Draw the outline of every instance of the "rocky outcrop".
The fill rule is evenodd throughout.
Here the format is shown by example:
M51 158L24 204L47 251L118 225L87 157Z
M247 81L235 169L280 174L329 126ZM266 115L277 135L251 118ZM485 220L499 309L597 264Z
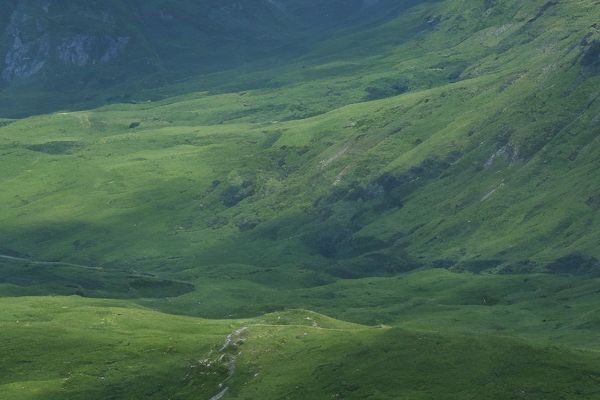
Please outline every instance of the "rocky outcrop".
M90 107L117 101L137 101L151 97L145 90L167 85L207 73L225 70L272 56L287 58L300 56L314 45L340 31L389 19L420 0L272 0L157 0L153 1L91 0L72 1L58 0L3 0L0 15L0 89L19 88L19 90L0 90L0 106L4 116L21 117L34 112L48 112L71 107Z
M59 60L64 63L82 67L87 65L91 65L101 63L107 63L117 58L123 52L131 38L126 36L116 37L112 37L108 35L93 36L87 35L75 35L71 37L63 39L57 48Z
M91 65L108 63L118 58L125 50L131 38L129 36L110 33L89 33L80 28L70 30L61 28L54 20L63 15L65 11L60 8L55 9L54 3L50 0L32 1L20 0L12 12L4 33L5 50L3 55L1 75L2 80L9 83L14 81L31 77L51 65L55 70L64 67L83 67ZM98 16L91 15L102 22L107 22L110 16L105 14ZM83 20L91 17L83 14Z
M50 55L51 46L50 37L44 25L38 21L31 21L30 16L26 13L24 1L20 1L16 9L12 14L5 33L9 44L4 59L4 66L2 70L2 79L9 82L17 79L30 77L41 70L47 62Z

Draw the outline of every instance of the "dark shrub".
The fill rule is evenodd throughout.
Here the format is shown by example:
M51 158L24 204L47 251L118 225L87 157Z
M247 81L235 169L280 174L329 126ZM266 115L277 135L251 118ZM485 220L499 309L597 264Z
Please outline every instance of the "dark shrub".
M526 274L534 272L536 268L537 264L535 261L529 260L522 260L524 261L519 261L507 264L500 269L499 274Z
M600 273L600 262L594 257L579 253L573 253L558 259L548 265L547 268L548 272L558 274L568 274L581 275L593 273Z
M52 155L65 155L73 153L82 147L82 145L80 142L72 141L53 141L47 143L31 145L27 147L27 149Z
M375 100L399 95L406 92L410 89L408 80L404 78L384 78L372 82L365 90L366 93L365 100Z
M581 60L581 65L587 69L593 71L591 72L596 72L600 71L600 41L596 40L589 45L586 51L585 51Z
M480 273L484 271L492 269L496 267L502 263L502 260L490 259L484 260L470 260L462 262L455 266L453 269L460 272L467 271L475 273Z
M331 258L338 256L342 253L344 248L347 247L352 236L352 232L349 230L341 226L330 226L312 233L304 235L304 243L313 250L324 257Z
M405 256L396 256L380 253L371 253L360 257L335 264L329 271L334 276L344 279L357 279L366 277L381 276L391 276L397 274L412 271L422 266L418 263Z
M221 196L222 203L227 207L232 207L236 205L243 200L251 196L255 193L255 188L252 182L246 181L241 185L232 185L226 188L223 192Z

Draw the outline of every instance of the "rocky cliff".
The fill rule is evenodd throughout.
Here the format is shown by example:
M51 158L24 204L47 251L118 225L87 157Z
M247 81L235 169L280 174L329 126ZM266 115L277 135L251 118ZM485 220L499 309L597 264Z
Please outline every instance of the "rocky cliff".
M0 75L3 86L32 78L53 79L66 76L70 78L70 83L83 79L81 71L98 73L98 67L118 65L121 76L128 77L145 72L174 71L193 72L253 59L273 53L283 47L288 48L301 40L306 44L307 37L314 38L368 19L376 13L382 0L334 0L324 1L308 0L206 0L202 1L178 0L133 1L124 3L118 1L86 2L47 0L14 0L7 4L5 17L1 20ZM391 15L399 6L389 3L385 11Z

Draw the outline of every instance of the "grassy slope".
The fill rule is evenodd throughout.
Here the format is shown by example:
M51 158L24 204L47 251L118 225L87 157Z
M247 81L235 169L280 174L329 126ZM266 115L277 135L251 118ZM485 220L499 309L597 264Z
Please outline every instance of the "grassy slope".
M338 278L384 275L404 270L407 257L425 265L441 259L450 264L484 259L483 267L537 260L539 265L576 250L598 256L595 197L599 189L594 178L598 150L595 91L598 78L581 67L581 37L593 17L593 1L558 5L531 23L543 4L504 2L488 10L475 0L417 7L404 17L360 36L334 38L298 64L250 74L241 81L277 76L277 87L230 93L197 93L144 105L116 105L86 112L53 114L21 120L0 128L2 155L2 247L5 254L45 261L58 260L105 268L104 279L112 296L128 287L121 277L124 273L152 272L162 278L194 282L197 291L169 303L155 300L152 305L211 316L255 314L301 302L308 307L318 304L303 299L311 292L331 293ZM344 106L364 98L367 86L397 76L407 77L413 90L405 95ZM45 288L23 284L6 288L7 294L67 293L99 295L94 286L71 281L66 290L57 287L71 272L60 272L55 285ZM376 309L387 301L385 296L373 301L360 296L359 308ZM409 179L424 184L398 184L404 170L425 165ZM389 189L378 183L386 172L395 178ZM357 49L350 44L366 38L375 42ZM377 320L392 321L395 314L377 312ZM320 311L339 309L337 302L327 302ZM167 287L158 297L182 294ZM339 284L361 289L363 280ZM367 322L360 311L345 316ZM203 78L222 83L226 74ZM447 76L460 66L461 74L449 81ZM431 15L445 16L431 28ZM289 295L286 289L298 289L298 295ZM541 276L539 281L561 281ZM374 194L364 194L371 184ZM327 55L337 48L336 58Z
M188 398L198 395L208 398L218 390L218 385L228 374L222 365L196 369L194 364L206 357L210 351L222 344L225 336L232 330L230 322L217 322L164 315L119 303L104 301L83 301L76 298L47 298L2 299L2 346L3 360L1 364L0 399L48 399L131 398Z
M153 382L185 399L188 391L212 395L215 381L179 383L190 361L217 348L224 335L243 324L280 324L271 317L250 321L201 321L138 309L133 302L175 313L236 318L287 308L305 308L368 324L389 323L397 328L373 329L342 324L340 331L291 326L258 326L250 329L230 395L239 398L365 398L367 392L377 398L468 398L491 394L492 398L592 398L597 395L598 305L597 277L544 274L547 263L575 251L598 257L598 240L598 74L582 65L582 36L596 37L597 1L561 2L547 9L542 2L500 1L490 11L479 1L465 0L418 7L402 18L367 33L336 37L296 63L263 70L239 70L234 80L226 71L181 85L214 89L151 103L110 106L91 111L43 115L13 122L0 120L0 204L0 253L31 261L2 260L0 293L6 296L57 294L133 298L119 303L73 298L5 299L2 335L15 341L9 361L0 365L11 372L3 385L12 398L59 398L66 372L56 366L55 355L28 344L13 316L28 314L40 328L29 337L39 341L42 328L53 333L58 350L71 346L72 336L83 335L79 354L92 354L94 364L78 363L76 370L93 375L68 387L70 397L148 396L146 383L170 369L175 374ZM137 349L168 348L167 335L157 334L171 325L181 334L182 352L127 353L90 351L130 335ZM409 93L364 103L367 87L389 87L389 81L409 81ZM112 305L123 308L133 325L91 330ZM107 386L97 381L116 358L120 374ZM393 276L414 266L435 264L452 268L421 270ZM20 354L43 359L35 375ZM134 322L154 330L150 338ZM62 261L49 266L34 261ZM467 365L458 372L446 366ZM72 314L61 307L81 308ZM183 282L195 284L189 292Z
M211 256L223 248L230 261L257 261L251 249L270 241L272 256L261 251L259 259L278 264L290 252L295 263L298 252L318 252L322 249L306 248L306 236L323 227L310 224L326 215L326 227L351 226L345 237L331 238L333 254L341 256L366 253L355 242L362 240L389 249L392 255L406 251L429 262L437 258L549 261L574 249L595 255L597 249L594 165L597 154L597 75L587 76L579 62L583 48L579 43L591 20L592 2L556 6L535 22L528 22L538 7L509 2L494 9L500 15L482 27L467 24L486 10L458 2L447 3L472 11L470 18L447 17L433 30L386 51L385 40L376 57L356 53L357 67L350 53L338 55L348 66L322 62L299 73L292 67L282 71L283 88L213 95L196 94L145 105L113 106L89 112L53 114L19 121L1 129L3 176L3 234L14 250L46 259L76 260L96 265L119 260L159 257ZM402 96L341 107L364 96L364 88L386 76L407 75L415 90ZM385 171L398 175L416 166L423 166L413 186L392 182L380 199L376 194L347 197L348 188L378 184ZM245 184L253 188L251 197L229 208L220 199ZM399 20L370 35L388 38L393 30L416 30ZM464 69L457 83L447 83L444 69L461 62ZM222 237L250 244L238 255ZM433 10L423 7L405 19L419 22ZM552 217L539 210L542 204L552 204ZM239 235L240 226L251 228L258 223L258 229ZM132 122L142 122L137 129L127 129ZM440 15L454 15L440 6ZM85 244L73 251L75 240ZM422 162L433 161L433 168Z
M13 400L114 398L147 399L175 399L208 398L220 391L218 384L228 387L227 398L250 399L326 399L335 398L418 399L484 397L491 399L591 399L599 393L597 370L600 362L597 353L571 351L563 348L537 346L507 338L428 333L386 327L372 328L342 322L304 311L271 314L257 319L212 321L166 315L111 301L85 300L71 297L3 299L1 310L3 354L0 398ZM225 336L241 327L248 328L223 349ZM235 371L229 379L227 363L235 358Z
M67 261L85 265L157 273L169 277L203 280L228 267L236 278L257 268L275 268L282 278L271 283L292 282L303 287L325 283L335 278L390 274L430 263L476 270L524 265L541 271L548 262L577 250L598 257L596 164L599 103L596 99L598 76L579 63L585 48L581 43L595 15L592 1L556 5L547 9L540 4L505 1L487 10L479 0L419 6L400 19L357 36L335 38L298 63L250 73L241 81L277 76L269 88L238 92L197 93L143 105L116 105L86 112L50 114L18 121L0 128L2 155L2 243L6 253L44 261ZM399 77L408 79L412 90L404 95L348 105L365 99L365 89ZM352 44L366 38L374 42L356 49ZM222 82L227 75L202 78Z
M259 398L318 399L342 398L353 399L458 399L483 397L493 399L560 399L593 398L598 395L597 375L592 373L597 362L597 355L565 352L561 349L541 348L504 338L498 338L443 335L389 329L362 331L324 331L307 329L271 328L265 332L258 330L259 338L253 343L251 335L245 352L240 361L251 361L253 369L239 371L248 375L259 373L254 380L242 385L240 389L232 391L232 398L249 399Z

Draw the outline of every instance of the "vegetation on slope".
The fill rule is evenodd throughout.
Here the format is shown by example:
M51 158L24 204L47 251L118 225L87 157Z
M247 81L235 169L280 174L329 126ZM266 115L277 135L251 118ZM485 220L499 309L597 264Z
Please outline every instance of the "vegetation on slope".
M563 348L537 346L507 338L414 332L389 327L369 328L337 321L311 312L300 311L272 314L257 319L213 321L167 315L112 301L86 300L79 298L54 297L2 300L0 319L2 325L3 361L1 365L0 398L13 400L60 399L135 399L174 399L209 398L220 393L236 399L326 399L337 398L360 399L368 398L387 399L459 399L484 396L489 399L570 399L593 398L598 394L598 369L600 361L597 354L572 351Z
M2 319L9 357L1 363L3 392L17 399L78 398L187 398L222 393L229 398L455 398L592 399L598 396L598 312L600 180L598 174L600 119L598 1L451 0L420 4L386 23L356 26L317 44L306 54L191 78L174 85L136 90L125 102L87 111L50 113L19 120L0 120L0 203L0 295L5 296ZM196 379L186 380L186 371L211 353L226 360ZM301 307L367 325L389 324L395 327L367 328L296 310ZM74 346L79 351L68 355L76 365L68 371L56 362L59 351ZM139 306L174 313L235 320L208 321L162 314ZM239 346L221 348L227 334L234 333ZM119 345L115 351L95 352L109 343ZM228 364L235 357L237 371L231 379ZM118 298L112 301L50 295ZM69 371L80 379L70 384ZM17 321L29 321L29 332ZM40 348L54 343L58 351Z
M345 49L338 38L306 60L307 68L280 67L280 87L218 94L198 93L142 105L116 105L92 111L50 114L14 122L0 128L3 176L2 238L8 250L39 260L157 271L171 271L237 263L273 268L290 265L341 278L391 274L433 264L459 270L546 271L551 263L567 262L548 271L569 272L568 262L590 260L581 273L597 272L596 199L600 189L595 178L597 154L598 77L587 60L594 51L593 1L552 6L506 1L487 8L475 1L422 6L397 20L362 34L381 46L366 54L340 50L344 65L328 63L324 54L329 46ZM390 91L401 87L391 77L403 74L412 90L399 96L344 106L374 93L374 88L391 82ZM386 45L394 30L408 39L392 47ZM473 15L457 15L456 9L466 10Z

